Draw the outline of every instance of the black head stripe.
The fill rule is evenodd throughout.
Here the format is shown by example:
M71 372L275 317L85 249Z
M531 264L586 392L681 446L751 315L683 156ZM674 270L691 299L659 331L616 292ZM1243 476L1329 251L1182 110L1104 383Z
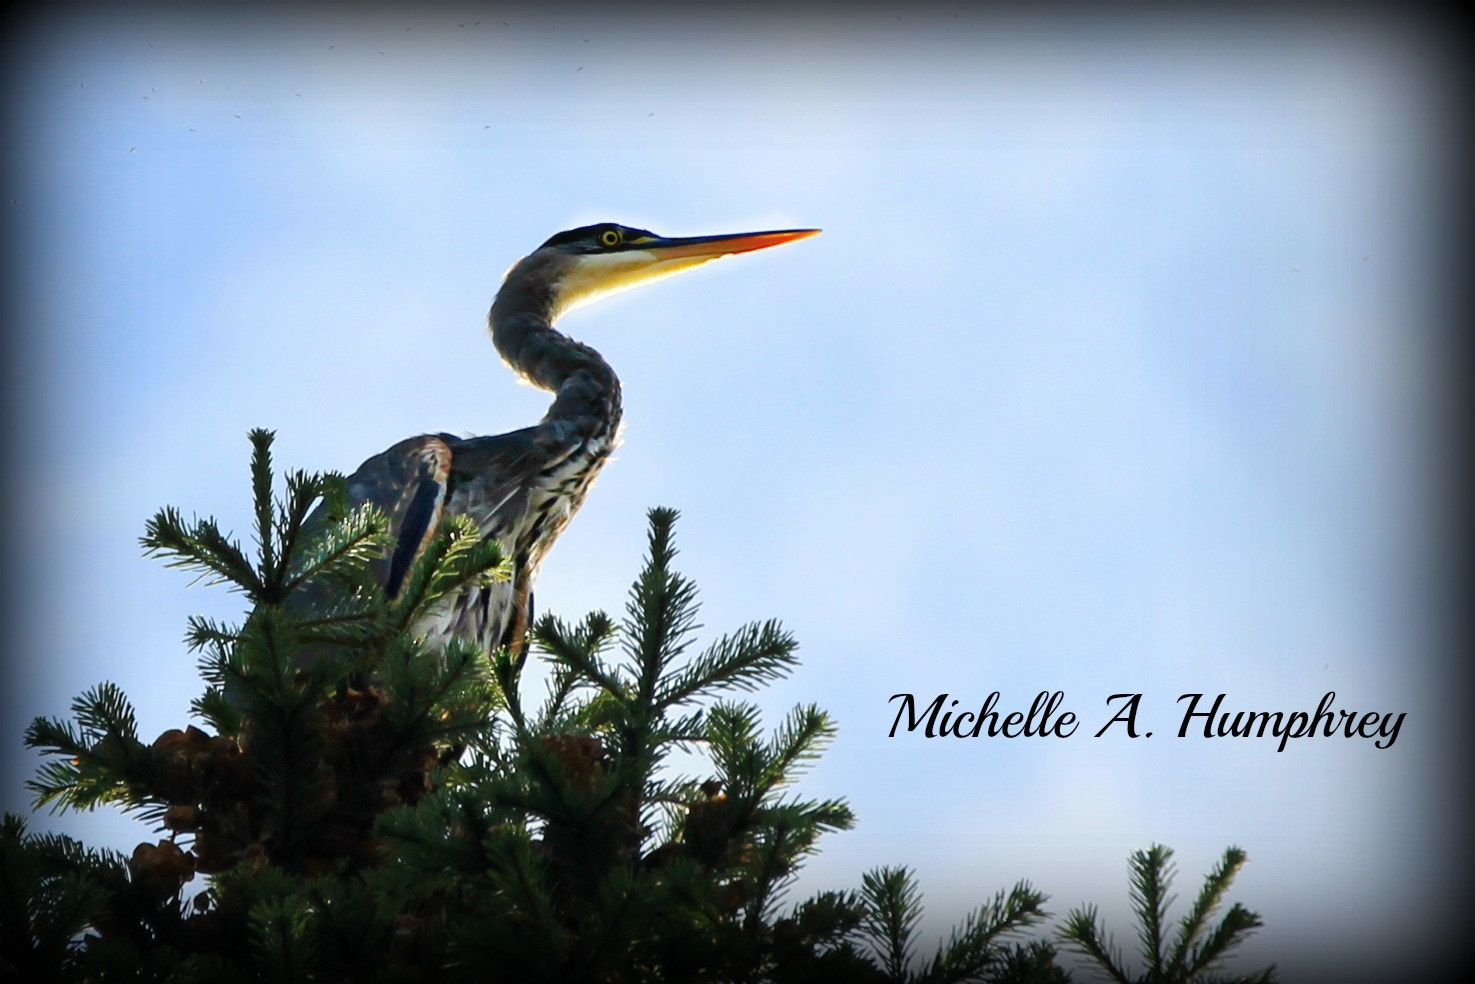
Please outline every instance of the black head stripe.
M542 244L541 248L564 246L585 249L589 251L601 251L611 249L602 242L603 234L612 230L621 234L622 246L628 247L630 240L645 237L654 237L654 234L646 230L627 227L612 223L602 223L573 229L557 233Z

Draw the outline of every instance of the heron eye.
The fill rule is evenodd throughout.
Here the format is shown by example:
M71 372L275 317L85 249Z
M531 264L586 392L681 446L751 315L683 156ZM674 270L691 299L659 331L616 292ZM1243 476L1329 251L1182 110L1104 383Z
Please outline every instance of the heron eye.
M606 230L601 234L600 239L601 243L607 247L612 247L619 244L621 240L619 232L612 230Z

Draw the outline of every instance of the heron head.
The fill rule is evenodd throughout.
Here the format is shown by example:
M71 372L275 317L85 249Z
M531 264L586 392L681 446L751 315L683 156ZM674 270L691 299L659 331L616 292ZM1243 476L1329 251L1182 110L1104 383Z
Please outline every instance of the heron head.
M552 315L556 316L607 295L695 268L701 264L729 255L758 250L817 235L818 229L789 230L676 238L662 237L650 231L604 222L555 234L509 272L508 281L519 276L543 281L551 296Z

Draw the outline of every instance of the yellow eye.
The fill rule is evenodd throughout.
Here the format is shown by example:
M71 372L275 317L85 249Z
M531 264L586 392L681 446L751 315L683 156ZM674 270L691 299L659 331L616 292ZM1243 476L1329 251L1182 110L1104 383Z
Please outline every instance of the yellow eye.
M621 237L618 231L612 230L606 230L601 235L600 240L603 245L607 247L612 247L618 245L621 241Z

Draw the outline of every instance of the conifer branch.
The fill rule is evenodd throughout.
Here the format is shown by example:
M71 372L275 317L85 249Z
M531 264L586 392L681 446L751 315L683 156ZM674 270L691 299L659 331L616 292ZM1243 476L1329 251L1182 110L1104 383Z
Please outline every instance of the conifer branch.
M1122 984L1132 984L1122 964L1122 955L1113 938L1108 936L1103 940L1104 928L1098 921L1098 907L1092 903L1069 912L1059 932L1060 938L1091 959L1114 980Z
M264 595L265 587L236 542L232 541L222 534L214 520L197 520L187 529L180 512L172 507L165 507L147 522L144 536L140 540L147 556L163 556L165 566L196 570L207 585L226 583L255 601Z
M1166 910L1173 900L1167 894L1175 875L1175 867L1171 861L1173 851L1164 845L1154 844L1147 850L1134 852L1129 862L1130 878L1130 901L1138 922L1138 933L1142 948L1142 955L1151 976L1161 977L1164 962L1163 939Z
M368 503L332 524L309 543L300 547L289 546L287 576L283 586L283 594L290 594L310 582L325 578L335 578L348 583L357 575L362 581L362 572L367 563L381 556L387 543L388 521L382 512ZM287 539L293 540L300 535L301 525L288 526Z
M935 984L981 980L987 971L1003 962L1005 952L999 941L1000 937L1018 932L1047 917L1042 908L1046 896L1032 888L1028 882L1021 881L1007 892L1001 891L990 901L967 915L962 924L952 930L946 943L941 945L930 963L916 979L917 984Z
M615 626L603 612L589 614L578 626L571 626L555 616L546 615L539 619L534 634L535 641L551 656L556 667L567 668L569 678L560 684L564 698L578 686L591 684L611 695L623 694L626 688L617 671L606 666L600 655L615 633Z
M401 632L406 632L446 596L472 585L507 579L508 573L499 543L494 539L481 537L472 521L465 516L450 516L442 524L440 534L431 541L414 565L394 604L395 626Z
M286 476L286 500L276 508L280 515L275 521L279 545L280 590L283 595L289 594L302 581L295 579L301 566L299 555L303 553L304 536L310 534L307 545L326 534L330 535L352 525L346 509L346 490L344 477L337 473L309 474L294 470ZM308 523L314 508L321 503L328 518L327 529L317 528L309 530ZM381 536L387 532L388 524L379 511L367 505L361 510L367 518L377 517Z
M310 972L311 960L310 930L312 923L312 912L306 900L289 896L284 898L266 899L252 908L249 919L252 942L260 964L270 980L282 982L305 982L316 977Z
M122 863L118 857L84 849L77 842L52 835L29 838L23 817L8 812L0 823L0 965L16 979L41 981L51 978L55 968L74 968L80 955L83 935L111 900L104 881L109 873L116 874Z
M689 636L697 627L696 588L689 580L671 570L670 565L676 554L671 534L678 513L673 509L655 508L648 512L650 527L646 560L626 607L624 647L638 669L637 691L642 702L651 703L657 691L657 683L666 667L679 657L689 644Z
M713 760L723 781L731 791L751 794L760 788L765 764L759 738L759 709L753 704L723 702L710 707L706 722L706 737Z
M1197 946L1205 924L1214 911L1219 907L1233 880L1247 859L1247 854L1236 846L1230 846L1214 869L1209 873L1193 906L1181 921L1178 936L1169 961L1169 971L1175 973L1194 973L1213 960L1211 955L1201 963L1196 959L1190 959L1190 953L1198 954Z
M722 637L673 676L656 697L656 703L663 708L677 705L702 695L730 688L751 691L787 675L797 662L794 652L797 643L777 622L771 621L745 626L736 633Z
M780 727L765 755L767 761L761 781L768 788L792 782L796 775L819 758L835 736L837 729L828 716L814 704L793 708Z
M866 914L860 926L861 937L881 960L882 969L892 981L905 981L912 958L917 928L922 915L922 906L913 874L909 869L898 867L884 867L867 871L863 876L862 897L866 906Z
M214 728L217 734L236 734L240 732L242 723L242 713L239 707L227 699L222 689L218 686L210 686L203 694L192 701L190 707L193 714L207 724Z
M1187 972L1190 977L1207 969L1227 955L1232 949L1242 943L1249 933L1263 925L1258 915L1235 903L1201 946L1193 951L1188 962Z
M278 585L278 558L276 553L275 518L272 497L273 472L270 448L275 436L274 432L266 429L253 429L248 435L253 448L251 467L253 498L260 573L263 584L274 587ZM271 601L279 601L275 596Z
M146 809L151 803L129 801L130 792L148 778L143 747L136 737L136 719L131 705L116 684L102 683L81 695L70 705L78 726L57 719L37 717L26 730L24 743L53 758L38 769L37 776L26 784L36 797L37 805L53 804L55 808L91 809L104 802L121 802L129 809Z
M214 654L218 654L239 642L239 634L235 629L220 622L200 615L192 615L187 618L186 645L189 651L198 652L208 650Z

